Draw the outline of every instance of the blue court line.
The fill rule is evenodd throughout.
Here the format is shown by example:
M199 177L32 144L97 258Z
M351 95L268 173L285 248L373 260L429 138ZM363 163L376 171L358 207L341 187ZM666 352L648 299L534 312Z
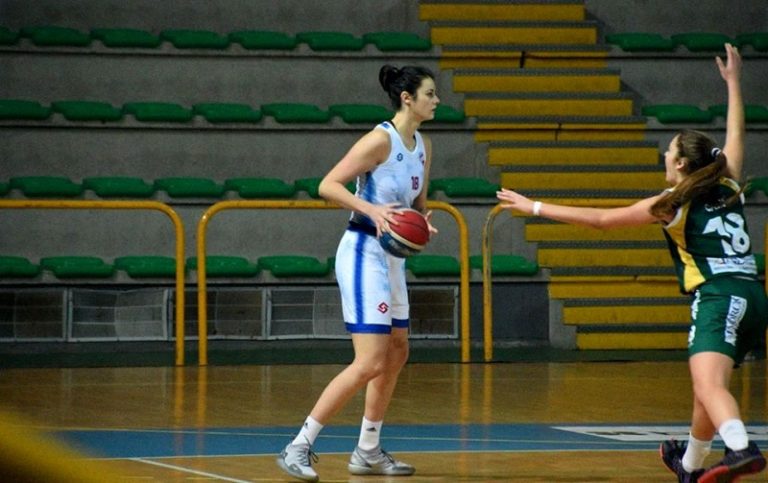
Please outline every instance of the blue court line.
M630 424L594 424L590 425L568 424L499 424L385 425L382 435L382 445L392 452L493 452L518 451L628 450L641 451L655 450L660 442L670 436L685 439L687 423L643 425ZM151 458L205 456L270 455L278 454L296 432L297 427L241 427L237 428L138 429L81 429L56 431L49 434L91 456L105 458ZM313 448L318 453L346 453L354 446L359 434L359 426L330 426L324 429ZM750 431L757 440L768 440L768 426L756 426L752 423ZM621 440L625 435L631 440Z

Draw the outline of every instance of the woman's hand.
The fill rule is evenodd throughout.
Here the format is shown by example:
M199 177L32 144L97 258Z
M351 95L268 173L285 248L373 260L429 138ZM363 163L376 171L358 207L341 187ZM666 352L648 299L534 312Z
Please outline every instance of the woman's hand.
M377 237L381 237L382 233L389 230L389 223L397 224L397 220L394 220L393 215L402 211L399 203L389 203L387 204L379 205L373 204L369 210L365 214L369 217L376 227L377 233Z
M716 57L716 61L722 78L727 82L731 80L739 81L742 64L742 60L737 48L728 43L724 44L727 58L725 64L720 57Z
M514 209L531 215L533 211L533 201L514 191L502 188L501 191L497 191L497 197L501 202L502 208L509 209Z
M431 224L431 220L433 212L430 209L424 216L427 223L430 235L437 234L438 230Z

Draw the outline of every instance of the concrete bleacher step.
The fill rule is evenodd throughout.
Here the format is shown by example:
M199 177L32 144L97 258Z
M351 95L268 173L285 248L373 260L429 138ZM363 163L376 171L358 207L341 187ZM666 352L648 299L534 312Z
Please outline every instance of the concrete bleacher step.
M539 21L543 22L562 21L579 21L585 19L585 9L583 0L536 1L510 3L490 0L479 1L430 0L420 2L419 9L419 20L424 21L452 20L457 21Z
M559 242L540 242L538 248L538 262L541 266L550 267L590 267L608 267L612 266L627 267L671 267L672 263L665 242L661 241L625 241L577 242L573 241Z
M681 350L687 348L688 330L674 329L670 331L662 331L658 330L627 332L581 332L576 334L576 347L580 350Z
M659 156L656 142L648 141L620 142L609 141L601 142L583 142L566 141L562 142L491 142L488 149L488 156L489 164L495 166L512 166L533 165L540 166L563 165L610 165L619 166L623 165L654 166L659 165Z
M620 78L618 70L604 69L462 69L457 69L453 75L453 87L455 92L620 92Z
M629 93L617 93L470 93L466 95L464 106L465 113L469 116L615 116L629 116L633 114L633 99Z
M573 166L556 165L552 166L504 166L500 176L500 183L503 187L554 198L582 197L587 196L619 198L624 197L632 198L657 194L665 188L665 173L657 166L612 165L590 166Z
M515 22L493 21L476 22L468 21L431 21L430 26L430 37L433 43L439 45L457 44L464 45L470 44L483 45L528 44L547 44L594 45L597 40L597 24L592 21L566 22Z

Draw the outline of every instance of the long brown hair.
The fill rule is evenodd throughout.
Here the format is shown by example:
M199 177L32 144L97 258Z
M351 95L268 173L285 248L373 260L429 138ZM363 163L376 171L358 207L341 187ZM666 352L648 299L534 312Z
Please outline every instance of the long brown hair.
M651 214L660 219L672 217L679 208L693 199L711 192L718 185L721 178L727 175L727 160L725 155L716 145L715 141L707 135L699 131L691 130L683 130L676 135L676 143L679 158L689 159L684 168L685 177L673 189L668 191L654 203L650 210ZM741 190L725 202L731 204L737 199L741 192Z

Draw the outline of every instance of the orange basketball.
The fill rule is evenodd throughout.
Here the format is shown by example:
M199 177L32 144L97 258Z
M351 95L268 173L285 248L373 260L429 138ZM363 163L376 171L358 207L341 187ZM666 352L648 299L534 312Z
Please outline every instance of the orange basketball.
M380 243L385 250L394 256L402 258L421 252L429 240L430 236L427 222L423 215L418 211L411 209L403 209L401 213L395 213L393 217L398 224L389 223L389 231L383 233L380 239Z

